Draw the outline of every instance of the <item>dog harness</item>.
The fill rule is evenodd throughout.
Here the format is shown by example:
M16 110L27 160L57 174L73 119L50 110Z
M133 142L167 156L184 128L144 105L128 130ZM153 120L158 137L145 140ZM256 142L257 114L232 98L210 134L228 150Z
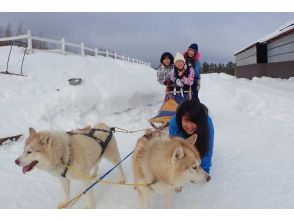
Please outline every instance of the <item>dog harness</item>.
M113 127L109 129L111 130L107 130L95 128L91 129L89 133L75 133L70 131L66 133L70 135L84 135L94 139L101 147L102 149L101 153L99 157L101 157L105 151L113 135L114 130L115 132L115 127L114 129ZM69 165L71 161L71 148L72 148L70 144L69 143L69 148L70 150L68 162L65 167L64 171L61 174L61 176L65 178L68 170ZM95 136L94 135L96 131L99 131L109 133L105 141L103 141L99 138ZM62 163L65 164L65 163L63 160L63 158L61 158Z
M69 144L69 154L68 163L66 165L64 170L61 174L61 176L65 178L66 176L66 174L68 170L69 165L71 161L71 147L72 149L71 144ZM62 163L65 164L64 160L63 159L62 157L61 159Z

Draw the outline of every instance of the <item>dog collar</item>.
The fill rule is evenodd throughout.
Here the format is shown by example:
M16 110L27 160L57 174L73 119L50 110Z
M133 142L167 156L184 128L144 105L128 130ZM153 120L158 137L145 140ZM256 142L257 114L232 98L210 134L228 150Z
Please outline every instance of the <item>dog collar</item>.
M156 177L151 183L145 184L147 185L145 186L151 190L153 190L152 185L154 185L157 181Z
M152 136L152 132L151 134L145 134L142 136L149 140Z

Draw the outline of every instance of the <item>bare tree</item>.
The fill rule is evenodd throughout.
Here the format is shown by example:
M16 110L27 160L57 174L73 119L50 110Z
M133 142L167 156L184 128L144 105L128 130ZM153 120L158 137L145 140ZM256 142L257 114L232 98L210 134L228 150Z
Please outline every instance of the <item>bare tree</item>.
M16 33L16 35L21 35L25 34L25 31L23 29L23 23L19 23L18 26Z
M12 35L12 28L10 23L8 22L4 31L4 37L11 37Z
M47 43L45 42L44 42L37 40L33 40L32 44L33 48L40 49L49 49L49 47ZM39 35L39 37L43 38L43 34L44 36L43 32L40 32Z
M4 35L4 30L2 26L0 26L0 37L3 37Z
M40 49L49 49L49 47L47 43L43 41L41 42L40 43ZM44 36L43 32L40 32L40 37L43 38Z

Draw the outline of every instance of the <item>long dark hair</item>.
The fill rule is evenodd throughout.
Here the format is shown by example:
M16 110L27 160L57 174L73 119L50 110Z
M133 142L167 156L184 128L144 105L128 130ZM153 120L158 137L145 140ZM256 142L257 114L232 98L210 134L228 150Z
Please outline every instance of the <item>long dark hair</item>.
M178 107L176 115L176 119L178 127L182 130L185 136L184 138L187 138L192 135L187 134L187 133L183 130L181 121L183 116L187 117L189 121L194 122L197 126L197 130L196 132L198 136L195 146L199 152L201 158L206 154L208 150L209 140L208 119L208 110L206 106L198 101L190 100L186 100L188 101L185 101Z

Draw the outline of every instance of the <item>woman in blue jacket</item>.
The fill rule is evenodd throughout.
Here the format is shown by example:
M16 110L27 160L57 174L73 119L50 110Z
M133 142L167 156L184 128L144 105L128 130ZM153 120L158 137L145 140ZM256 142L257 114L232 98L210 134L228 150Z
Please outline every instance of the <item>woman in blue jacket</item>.
M199 100L198 94L200 87L200 81L201 65L199 59L200 61L200 54L198 51L198 45L195 43L194 43L189 46L187 51L183 52L185 53L183 54L187 65L193 67L195 72L195 76L193 85L192 86L192 99L197 101L198 100Z
M182 103L178 108L175 116L172 117L169 123L169 136L176 136L185 138L185 139L192 135L196 133L198 136L195 146L199 153L201 158L201 162L200 166L208 173L210 172L212 155L213 151L214 137L214 129L212 120L208 114L208 110L206 106L198 101L192 100L187 100Z

